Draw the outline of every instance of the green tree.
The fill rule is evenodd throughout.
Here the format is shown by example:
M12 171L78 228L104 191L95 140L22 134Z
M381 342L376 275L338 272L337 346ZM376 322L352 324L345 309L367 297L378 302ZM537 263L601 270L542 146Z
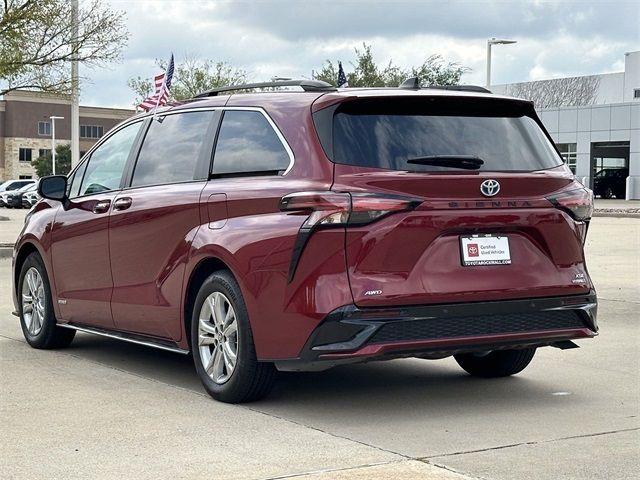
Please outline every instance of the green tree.
M71 169L71 151L70 144L62 144L56 146L56 174L65 175L69 173ZM46 155L40 156L31 163L35 170L37 176L41 178L45 176L52 175L52 156L50 151L47 151Z
M171 88L171 97L176 100L181 100L192 98L199 93L213 88L231 85L238 85L247 82L247 72L241 69L236 68L224 61L217 61L186 56L183 62L176 63ZM136 103L140 102L152 94L154 90L152 79L146 79L139 76L134 78L130 78L127 83L136 95ZM166 69L166 61L156 60L156 65L161 69Z
M113 11L103 6L99 0L94 0L78 10L78 33L74 33L71 2L67 0L5 0L0 10L0 86L0 96L18 88L64 93L69 92L71 87L70 62L75 58L84 65L99 66L118 60L129 36L124 21L124 13Z
M421 65L412 67L408 69L404 69L396 65L391 60L387 65L381 66L377 65L373 57L371 46L363 42L363 50L355 48L356 62L350 62L353 71L346 73L349 87L396 87L409 77L419 77L422 85L451 85L458 84L462 75L470 69L453 62L446 63L440 55L432 55L426 58ZM328 59L321 69L313 75L314 79L324 81L336 86L339 67Z

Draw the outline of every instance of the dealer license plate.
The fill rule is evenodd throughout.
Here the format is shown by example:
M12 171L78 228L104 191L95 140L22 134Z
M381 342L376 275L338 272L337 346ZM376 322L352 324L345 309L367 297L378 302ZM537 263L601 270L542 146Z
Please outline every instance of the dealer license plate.
M506 265L511 264L511 259L508 238L507 236L487 235L473 235L471 236L461 236L460 241L462 257L462 265L467 266L498 265Z

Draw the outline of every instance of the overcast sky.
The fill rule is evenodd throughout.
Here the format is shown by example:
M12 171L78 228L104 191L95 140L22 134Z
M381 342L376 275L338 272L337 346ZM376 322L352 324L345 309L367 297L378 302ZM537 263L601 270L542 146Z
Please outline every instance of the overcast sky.
M168 58L172 51L179 62L185 55L226 61L249 72L252 81L266 80L274 76L309 78L313 69L319 69L325 60L342 61L348 74L355 49L364 43L371 44L376 61L381 64L391 61L403 67L418 65L431 54L440 54L448 61L458 62L472 70L463 77L463 83L484 85L487 37L515 39L518 44L493 46L492 79L494 84L620 71L624 70L624 52L640 50L640 2L615 0L593 1L511 1L339 0L335 1L307 0L198 1L178 0L108 0L111 8L125 12L131 36L121 63L95 70L81 69L81 75L87 78L82 87L81 101L83 105L130 107L135 97L126 84L127 79L138 75L150 78L157 73L154 58Z

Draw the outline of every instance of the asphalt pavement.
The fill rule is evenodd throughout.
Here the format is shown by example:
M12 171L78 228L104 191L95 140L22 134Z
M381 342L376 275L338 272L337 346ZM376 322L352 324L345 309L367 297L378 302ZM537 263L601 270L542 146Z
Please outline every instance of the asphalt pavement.
M272 479L278 478L333 479L617 479L640 479L640 220L632 218L594 218L587 243L588 267L598 289L600 337L577 342L582 348L563 351L551 348L540 349L530 366L519 375L504 379L479 380L466 375L452 359L433 361L409 359L342 367L324 372L285 374L268 400L237 407L212 401L201 387L188 357L79 333L70 349L55 351L35 351L25 344L10 303L10 259L0 259L0 478L157 478Z

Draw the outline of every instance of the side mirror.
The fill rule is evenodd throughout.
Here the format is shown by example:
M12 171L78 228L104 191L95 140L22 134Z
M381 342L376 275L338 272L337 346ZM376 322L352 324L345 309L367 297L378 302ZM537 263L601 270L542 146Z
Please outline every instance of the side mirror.
M63 175L56 175L54 176L49 176L41 178L38 185L37 192L41 197L62 202L66 199L67 181L67 177Z

